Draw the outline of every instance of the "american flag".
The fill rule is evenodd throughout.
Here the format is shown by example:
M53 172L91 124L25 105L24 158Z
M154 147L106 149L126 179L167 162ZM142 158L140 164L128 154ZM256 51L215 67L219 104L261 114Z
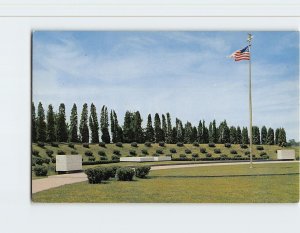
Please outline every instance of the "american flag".
M246 60L250 60L250 57L249 46L246 46L246 47L240 50L238 50L233 53L228 57L233 58L234 58L236 62L237 61Z

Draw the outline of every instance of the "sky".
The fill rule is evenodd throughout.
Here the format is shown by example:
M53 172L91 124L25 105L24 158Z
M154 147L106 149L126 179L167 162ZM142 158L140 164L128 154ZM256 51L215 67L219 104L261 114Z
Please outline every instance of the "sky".
M163 114L170 112L173 125L176 117L184 122L188 121L197 126L199 121L204 119L208 123L214 119L219 123L226 119L229 126L249 126L249 112L248 89L249 65L248 61L236 62L226 57L237 50L244 48L247 44L247 32L197 31L34 31L33 36L32 75L32 98L37 108L38 101L42 103L46 112L50 103L57 112L60 103L65 103L68 121L73 102L77 104L79 117L84 103L94 103L99 116L102 105L106 105L109 110L114 109L118 115L119 123L123 124L124 115L127 110L134 111L140 111L145 126L149 112L154 117L155 113ZM299 139L299 32L258 32L254 31L251 52L253 119L253 125L270 127L274 128L282 127L286 128L287 139Z

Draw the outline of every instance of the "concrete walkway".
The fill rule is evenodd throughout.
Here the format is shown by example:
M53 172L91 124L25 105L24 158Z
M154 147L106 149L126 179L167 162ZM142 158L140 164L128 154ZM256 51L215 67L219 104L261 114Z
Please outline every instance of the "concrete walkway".
M87 176L82 172L78 173L66 174L59 175L55 175L45 178L32 180L32 193L36 193L45 190L61 186L68 184L76 183L80 182L87 181ZM150 169L153 170L171 169L180 168L194 167L213 166L236 165L242 165L249 164L249 161L245 162L223 163L216 163L194 164L190 164L174 165L154 166ZM266 161L264 162L253 162L254 166L255 164L270 163L299 163L299 161Z

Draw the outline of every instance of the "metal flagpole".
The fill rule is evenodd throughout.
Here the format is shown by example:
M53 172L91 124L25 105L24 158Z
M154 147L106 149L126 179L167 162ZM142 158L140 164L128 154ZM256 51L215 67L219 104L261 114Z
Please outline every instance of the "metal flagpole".
M250 123L250 168L252 168L253 167L252 162L252 103L251 84L251 51L250 53L251 47L251 41L253 37L249 32L248 35L248 40L247 38L250 59L249 60L249 105Z

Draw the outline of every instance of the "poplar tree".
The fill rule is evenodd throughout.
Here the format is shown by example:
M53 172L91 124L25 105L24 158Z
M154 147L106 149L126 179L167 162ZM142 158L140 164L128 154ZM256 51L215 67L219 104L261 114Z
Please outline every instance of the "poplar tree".
M214 120L213 119L212 128L212 139L214 143L217 143L218 141L218 134L216 125L216 121Z
M233 126L231 126L230 129L230 143L232 144L236 144L237 142L237 129Z
M212 122L210 122L209 127L208 131L209 129L209 143L213 143L213 139L214 141L213 136L213 129Z
M47 133L46 140L49 142L55 142L56 140L56 135L55 118L55 114L54 114L52 105L51 104L48 106L47 117Z
M184 143L191 143L192 131L192 124L189 122L188 121L185 125L184 132Z
M113 115L113 110L111 110L110 115L110 122L111 130L112 142L114 143L118 142L116 141L117 129L115 124L114 113Z
M274 145L274 131L271 127L268 129L267 138L267 144L270 145Z
M242 144L249 144L249 140L248 131L247 127L243 127L242 130Z
M161 121L158 113L156 113L154 119L154 128L155 142L157 143L161 141L163 141L163 132L161 126Z
M257 126L253 126L252 129L252 138L253 144L259 145L261 143L260 138L260 132L258 127Z
M115 142L123 142L123 130L121 126L119 125L117 115L114 110L113 112L114 124L116 136L115 140L117 141Z
M197 142L197 134L198 136L197 128L194 126L193 125L191 139L191 143L196 142Z
M204 142L203 133L203 126L201 121L200 119L198 126L197 136L197 140L199 143L203 143Z
M267 143L267 128L264 126L262 126L261 131L261 144L266 145Z
M59 109L57 117L57 138L58 142L67 142L68 140L68 131L66 121L65 110L65 106L62 102L59 107Z
M126 111L124 119L123 134L123 138L125 143L129 143L134 141L134 137L133 124L133 114L131 112L127 111Z
M90 111L89 124L91 132L91 142L94 143L99 143L99 125L97 115L96 108L94 104L92 102L90 109Z
M169 113L166 114L167 118L167 132L166 139L166 143L172 143L172 129L171 118Z
M178 142L177 135L177 131L176 127L173 127L172 130L172 136L171 143L174 144Z
M162 114L162 141L165 141L166 140L167 132L167 124L166 119L164 114Z
M88 119L88 105L85 103L83 106L82 112L81 115L80 124L79 129L81 137L81 141L84 143L88 143L89 141L89 136Z
M236 133L236 144L242 144L242 133L240 127L241 126L237 126Z
M184 140L184 133L183 126L181 120L180 121L177 117L176 120L176 128L177 134L176 139L177 137L177 142L183 142Z
M78 122L77 107L75 103L74 102L72 109L71 108L70 123L70 127L69 138L70 142L77 142L79 141L78 134Z
M209 131L205 125L205 121L203 119L203 143L208 143L209 141Z
M37 141L44 142L46 141L46 130L45 113L41 102L40 101L38 105L38 109L37 122L36 120L37 126Z
M35 108L33 101L32 104L32 126L31 124L32 128L32 133L31 131L32 137L32 142L36 142L37 140L37 123Z
M104 104L101 110L100 122L100 126L102 134L101 138L103 142L108 143L110 143L109 125L108 120L108 113L107 108Z
M139 111L138 111L134 113L133 120L133 125L134 141L137 141L135 142L140 143L144 142L144 138L142 126L142 119Z
M152 125L152 121L151 114L149 114L147 119L147 123L145 135L146 137L146 141L153 142L155 141L154 134L154 129Z
M279 138L279 133L280 129L278 127L275 132L275 144L278 145L279 144L278 141L279 143L278 136Z
M278 137L278 145L283 146L285 145L287 141L286 140L286 133L284 128L280 128L279 130Z

